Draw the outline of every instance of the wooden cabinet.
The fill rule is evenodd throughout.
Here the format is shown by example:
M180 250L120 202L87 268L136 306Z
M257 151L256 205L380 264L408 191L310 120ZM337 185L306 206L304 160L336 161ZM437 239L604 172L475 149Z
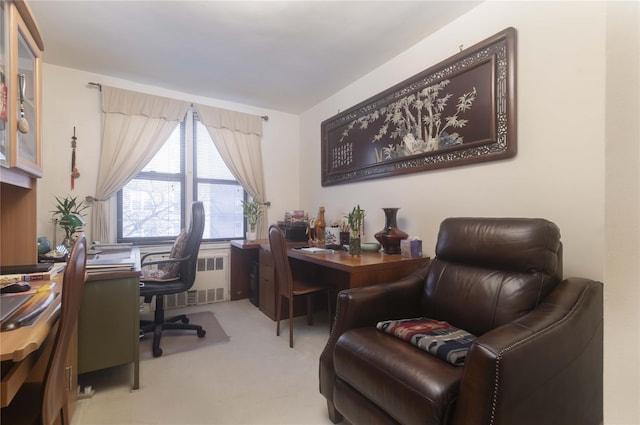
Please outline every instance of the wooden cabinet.
M258 271L259 303L259 307L262 312L273 320L277 320L276 313L277 289L275 279L274 261L268 246L262 245L259 249L258 258L259 266Z
M37 262L36 208L37 204L35 188L29 189L4 183L0 187L0 235L0 250L1 266L24 264L33 264Z
M78 374L77 339L77 324L75 325L67 353L64 370L64 388L66 392L69 412L70 417L73 417L76 407L78 396L77 385L78 387ZM43 381L53 348L53 338L47 338L45 345L32 355L35 360L35 364L24 382L41 382ZM30 359L28 358L21 362L13 365L16 369L23 368L30 363ZM58 320L51 328L50 334L53 335L57 332ZM19 387L12 391L12 397ZM4 398L1 406L5 406Z
M250 296L251 285L250 280L250 273L258 259L257 250L259 245L256 241L236 240L231 240L230 273L230 297L232 301L246 298Z
M0 0L0 18L2 30L0 34L0 70L3 82L0 86L0 98L2 102L0 116L0 204L1 229L0 250L1 266L33 263L37 262L36 221L37 195L37 178L42 176L41 135L41 54L43 46L39 31L27 3L23 1ZM21 126L26 132L19 132L18 121L24 113L28 128Z

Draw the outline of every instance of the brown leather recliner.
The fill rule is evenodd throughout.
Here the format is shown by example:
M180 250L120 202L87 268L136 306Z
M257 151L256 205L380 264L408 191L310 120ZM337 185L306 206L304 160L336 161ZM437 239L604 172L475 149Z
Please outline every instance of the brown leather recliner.
M581 278L562 279L562 248L558 226L544 219L448 218L441 225L436 246L436 257L415 273L397 282L343 291L338 296L335 326L320 359L320 392L326 397L331 420L336 423L345 418L352 424L440 424L579 425L602 424L603 418L603 283ZM379 321L423 317L445 321L476 336L463 366L455 366L407 342L375 329Z

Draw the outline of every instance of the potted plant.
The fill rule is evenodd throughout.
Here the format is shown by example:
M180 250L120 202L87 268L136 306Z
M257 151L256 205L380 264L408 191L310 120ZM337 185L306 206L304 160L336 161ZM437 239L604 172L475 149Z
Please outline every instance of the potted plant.
M365 215L365 211L361 209L359 205L358 205L346 216L349 228L350 237L349 238L349 253L356 256L361 254L361 232L364 222Z
M74 235L83 229L85 223L82 217L84 216L83 211L87 209L90 205L85 205L83 201L78 201L77 197L72 197L68 196L61 198L56 196L56 209L52 211L53 215L53 220L65 231L65 237L63 243L67 248L72 247L74 240Z
M242 200L242 204L244 216L247 220L249 226L249 230L246 235L246 240L256 240L256 227L258 219L262 216L263 210L261 204L254 200L250 201L246 201Z

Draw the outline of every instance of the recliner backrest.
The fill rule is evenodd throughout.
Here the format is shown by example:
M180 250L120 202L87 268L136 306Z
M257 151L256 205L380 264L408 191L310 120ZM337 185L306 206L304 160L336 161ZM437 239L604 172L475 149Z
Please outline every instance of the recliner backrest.
M561 244L559 228L553 223L543 219L511 218L465 218L457 217L445 219L441 224L436 247L436 255L427 274L421 308L425 316L445 321L479 336L488 331L522 316L536 307L562 278Z

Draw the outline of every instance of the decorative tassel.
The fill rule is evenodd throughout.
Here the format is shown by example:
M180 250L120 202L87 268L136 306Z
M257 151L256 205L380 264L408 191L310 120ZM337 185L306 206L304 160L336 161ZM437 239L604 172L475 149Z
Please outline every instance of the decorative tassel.
M77 139L75 133L76 128L74 127L71 145L72 146L71 167L71 190L74 190L74 187L75 179L79 177L80 175L76 166L76 145Z

